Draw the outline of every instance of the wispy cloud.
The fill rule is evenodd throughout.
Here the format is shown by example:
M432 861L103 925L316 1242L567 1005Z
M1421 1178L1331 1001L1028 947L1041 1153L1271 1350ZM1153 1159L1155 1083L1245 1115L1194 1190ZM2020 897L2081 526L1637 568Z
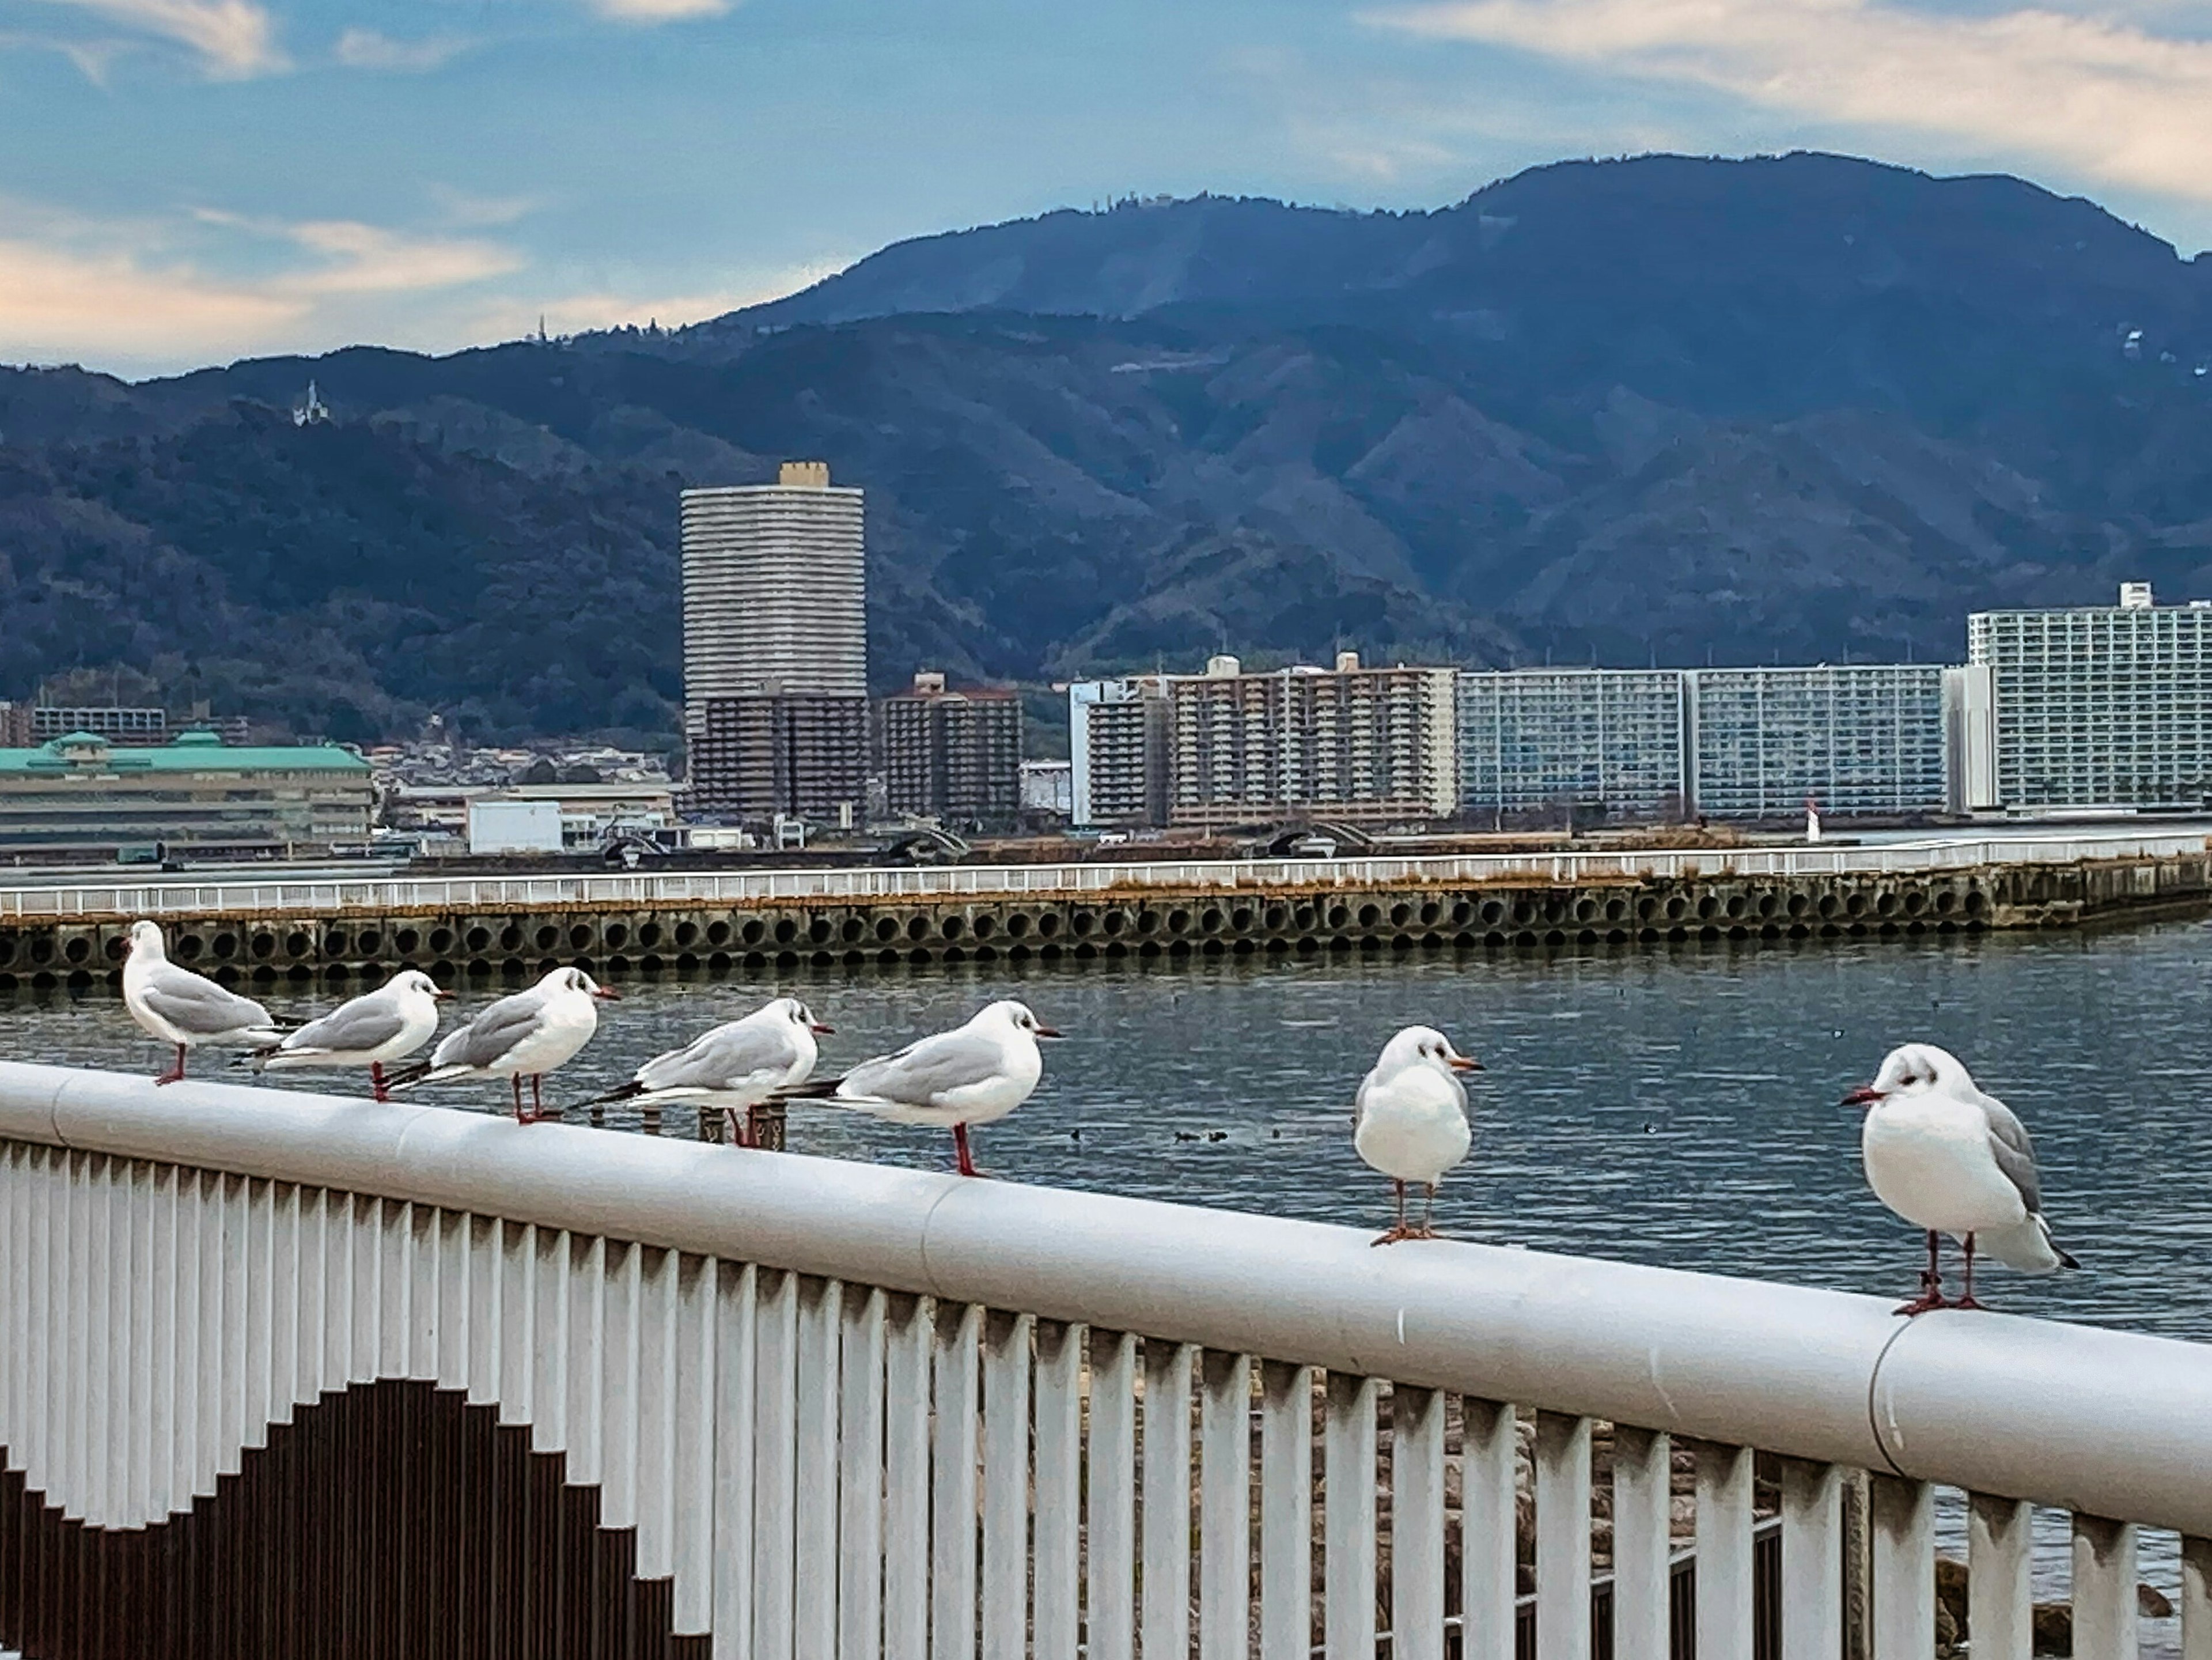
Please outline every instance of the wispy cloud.
M730 9L733 0L588 0L591 9L602 16L623 22L653 25L723 15Z
M462 37L439 35L414 40L399 40L374 29L356 27L345 29L331 49L335 61L348 67L367 70L422 72L440 68L472 45Z
M1920 11L1867 0L1467 0L1370 13L1368 21L1416 35L1497 45L1637 78L1712 88L1764 108L1852 127L1940 135L1985 155L2039 157L2100 182L2200 202L2212 198L2212 42L2153 31L2141 23L2031 8L1976 15ZM2191 21L2201 9L2174 7L2172 14Z
M46 3L67 6L145 37L170 41L195 53L208 73L225 79L241 79L283 71L291 65L277 43L274 21L267 9L252 0L46 0Z

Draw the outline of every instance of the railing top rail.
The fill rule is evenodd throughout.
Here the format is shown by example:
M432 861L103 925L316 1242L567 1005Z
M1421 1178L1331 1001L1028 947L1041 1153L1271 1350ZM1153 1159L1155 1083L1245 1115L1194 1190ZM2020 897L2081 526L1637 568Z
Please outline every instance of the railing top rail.
M2207 851L2207 836L2202 831L2011 834L1845 846L1806 844L1643 850L1545 851L1425 856L1386 854L1342 859L1214 860L1048 865L969 865L931 867L836 866L769 871L161 880L0 886L0 915L39 917L437 909L501 904L682 902L742 903L801 898L883 899L1012 894L1066 895L1121 888L1228 889L1288 885L1475 882L1532 876L1554 881L1650 876L1887 873L2019 863L2070 863L2086 860L2178 856Z
M1376 1252L1352 1230L1244 1214L550 1125L527 1128L484 1115L189 1081L161 1091L138 1077L0 1062L0 1138L280 1180L509 1219L1436 1387L1814 1459L1844 1462L2185 1531L2212 1535L2212 1347L1985 1313L1946 1313L1904 1323L1873 1298L1460 1243Z

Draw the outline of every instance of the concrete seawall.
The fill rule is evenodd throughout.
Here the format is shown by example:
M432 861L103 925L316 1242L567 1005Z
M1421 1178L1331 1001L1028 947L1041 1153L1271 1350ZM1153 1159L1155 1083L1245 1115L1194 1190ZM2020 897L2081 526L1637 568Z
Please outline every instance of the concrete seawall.
M1199 881L1073 891L865 898L811 896L745 903L585 901L475 908L334 907L322 915L214 901L161 914L174 958L231 983L350 982L408 964L453 977L522 979L556 962L581 962L609 975L850 964L1366 951L1884 936L2056 927L2212 906L2212 857L2196 853L1902 871L1590 876L1565 882L1525 874L1491 880L1277 881L1250 888ZM87 985L118 977L130 915L0 917L0 988Z

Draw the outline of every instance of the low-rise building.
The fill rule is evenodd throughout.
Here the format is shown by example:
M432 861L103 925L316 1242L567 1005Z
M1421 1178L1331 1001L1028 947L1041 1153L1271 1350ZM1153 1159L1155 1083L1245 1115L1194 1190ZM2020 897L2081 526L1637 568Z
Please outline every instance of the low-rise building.
M377 800L368 765L357 752L337 745L241 746L227 745L213 732L185 732L165 745L118 745L99 733L75 731L34 747L0 749L0 860L105 858L159 847L167 857L278 857L368 843Z
M1020 766L1020 805L1024 813L1063 818L1071 818L1073 810L1073 768L1070 760L1024 760Z
M1023 733L1022 712L1018 693L1007 689L949 689L942 672L916 672L911 690L884 699L880 706L883 771L888 807L894 812L927 817L964 828L995 828L1012 824L1019 814Z
M1452 817L1460 800L1456 720L1456 671L1449 668L1362 666L1356 653L1344 652L1331 670L1304 666L1249 674L1233 655L1212 658L1204 675L1170 677L1166 683L1173 713L1171 824L1202 828L1312 817L1382 823L1413 822Z
M547 804L558 812L562 846L573 851L599 847L611 830L624 828L655 831L675 824L675 786L667 782L604 782L592 784L399 784L392 787L386 803L387 815L396 826L473 841L472 820L477 807L493 802Z

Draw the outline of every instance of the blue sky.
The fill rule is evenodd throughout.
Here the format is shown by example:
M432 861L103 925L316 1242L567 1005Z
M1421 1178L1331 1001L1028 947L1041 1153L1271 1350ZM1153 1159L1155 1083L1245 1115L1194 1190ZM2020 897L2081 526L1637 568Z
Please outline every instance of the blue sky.
M556 332L630 320L686 321L788 290L900 237L1136 193L1249 192L1361 207L1437 205L1529 164L1570 155L1831 148L1948 172L2002 169L2096 198L2192 252L2212 242L2212 0L1887 4L1879 0L1197 0L1060 5L957 0L0 0L0 362L81 362L131 374L367 341L440 350L514 337L544 316Z

